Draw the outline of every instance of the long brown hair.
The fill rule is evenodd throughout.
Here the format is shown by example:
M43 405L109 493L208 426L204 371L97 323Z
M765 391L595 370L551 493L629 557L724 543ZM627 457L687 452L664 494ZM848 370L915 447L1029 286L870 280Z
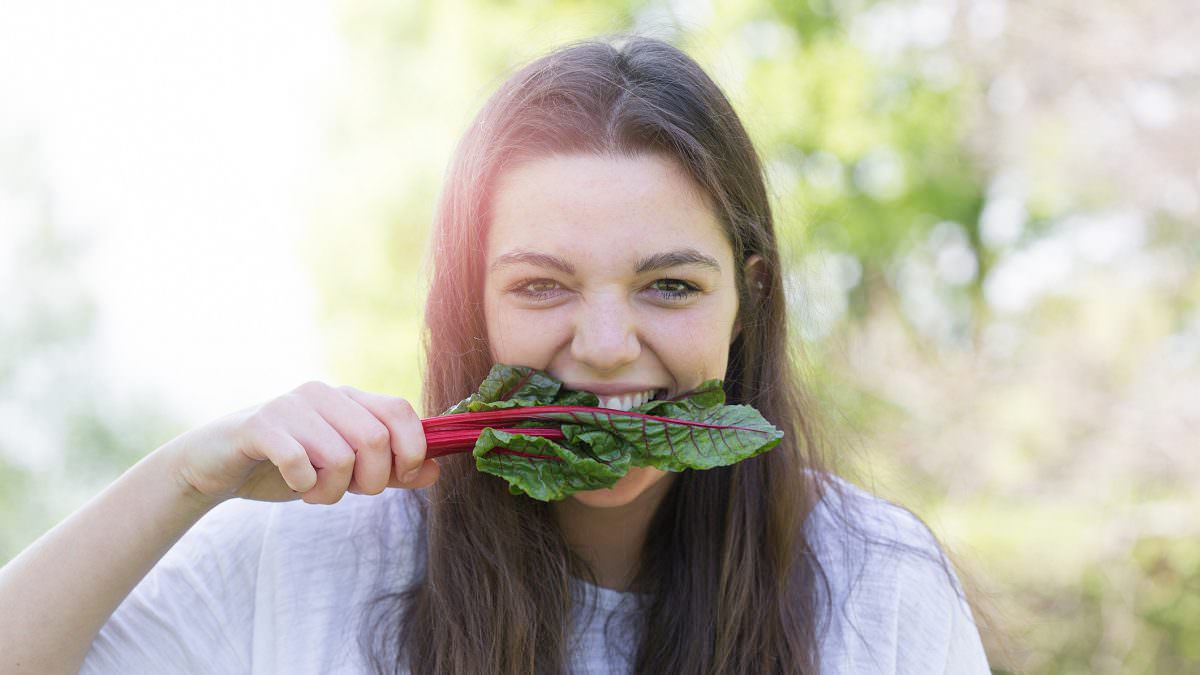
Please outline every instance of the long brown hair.
M817 671L816 600L822 573L804 538L803 522L825 488L813 405L801 387L790 342L778 247L760 158L726 97L696 62L674 46L653 38L620 34L568 44L518 70L490 97L457 147L439 205L432 237L424 351L424 414L436 414L473 392L491 366L482 301L485 238L492 190L499 173L521 161L554 153L624 156L661 152L677 161L712 200L734 251L741 330L731 347L724 386L730 403L749 403L786 434L773 451L730 467L680 473L652 519L633 588L644 598L634 670L639 673L807 673ZM441 478L421 499L424 549L416 581L403 592L383 599L398 623L381 622L370 649L379 672L405 667L416 673L560 673L567 667L573 577L594 582L594 573L567 547L547 504L509 494L503 481L477 471L469 454L441 459ZM760 289L743 283L743 262L754 253L765 260Z

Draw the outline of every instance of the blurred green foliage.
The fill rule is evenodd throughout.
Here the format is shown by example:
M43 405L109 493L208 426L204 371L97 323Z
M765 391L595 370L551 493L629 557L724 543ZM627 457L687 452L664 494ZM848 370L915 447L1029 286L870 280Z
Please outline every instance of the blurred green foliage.
M0 414L5 422L0 429L0 562L5 562L84 503L142 457L179 430L179 422L149 393L117 394L99 364L103 360L94 342L97 317L96 302L74 268L90 243L77 234L65 232L55 217L54 200L42 169L37 144L29 138L0 138L0 200L30 207L6 211L7 215L24 212L31 216L23 222L5 222L12 266L3 271L6 302L0 316Z

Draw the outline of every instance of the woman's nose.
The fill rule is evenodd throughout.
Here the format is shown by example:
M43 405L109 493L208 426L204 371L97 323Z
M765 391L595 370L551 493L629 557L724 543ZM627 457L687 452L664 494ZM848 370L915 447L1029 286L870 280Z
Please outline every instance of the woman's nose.
M571 345L571 353L576 360L586 364L596 371L614 371L636 360L640 354L640 340L632 311L623 300L609 297L594 299L580 305L576 319L574 336Z

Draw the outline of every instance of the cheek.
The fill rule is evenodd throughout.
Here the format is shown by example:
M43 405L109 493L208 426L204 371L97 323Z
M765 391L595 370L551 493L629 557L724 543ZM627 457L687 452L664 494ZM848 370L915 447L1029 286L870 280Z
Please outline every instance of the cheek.
M648 323L647 338L654 346L654 351L681 377L702 376L706 378L722 376L726 365L733 322L724 312L664 312Z
M557 344L561 343L564 321L553 310L539 311L536 316L489 302L485 309L486 323L490 350L493 361L500 363L525 365L544 369Z

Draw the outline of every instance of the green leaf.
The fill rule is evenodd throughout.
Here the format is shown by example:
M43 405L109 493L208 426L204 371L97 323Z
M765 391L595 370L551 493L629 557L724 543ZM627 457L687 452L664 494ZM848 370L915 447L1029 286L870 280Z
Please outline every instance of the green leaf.
M705 381L682 397L676 397L672 399L656 400L649 401L635 408L636 411L662 416L676 416L680 413L687 414L688 411L711 408L724 404L726 399L722 381L718 379L711 379Z
M754 408L744 405L703 407L690 402L682 401L674 405L658 407L658 414L668 410L672 416L628 414L607 410L539 414L539 418L561 421L608 431L624 441L624 451L629 452L632 466L651 466L668 471L682 471L686 469L705 469L729 465L762 453L778 445L784 434L765 420Z
M474 447L477 469L507 479L511 492L545 500L561 499L578 491L610 487L633 466L650 466L666 471L701 470L730 465L765 452L778 445L784 434L748 405L724 405L726 399L721 379L709 379L693 390L673 399L647 402L626 413L600 408L596 395L562 388L561 382L546 373L526 367L496 364L476 393L447 410L446 415L520 408L528 408L507 423L507 430L485 427ZM519 428L558 427L564 438L560 441L520 434ZM545 406L570 406L577 409L566 411L540 411ZM496 452L498 448L537 457Z
M628 458L608 464L578 454L547 439L506 432L488 428L482 432L473 452L478 470L505 478L509 483L509 491L513 494L525 494L532 498L544 501L559 500L575 492L609 487L628 471ZM536 459L494 452L498 447L516 452L554 457L559 459Z
M600 402L594 394L562 389L561 382L542 371L527 367L495 364L479 387L478 391L445 411L443 415L467 412L477 412L538 405L579 405L596 406Z

